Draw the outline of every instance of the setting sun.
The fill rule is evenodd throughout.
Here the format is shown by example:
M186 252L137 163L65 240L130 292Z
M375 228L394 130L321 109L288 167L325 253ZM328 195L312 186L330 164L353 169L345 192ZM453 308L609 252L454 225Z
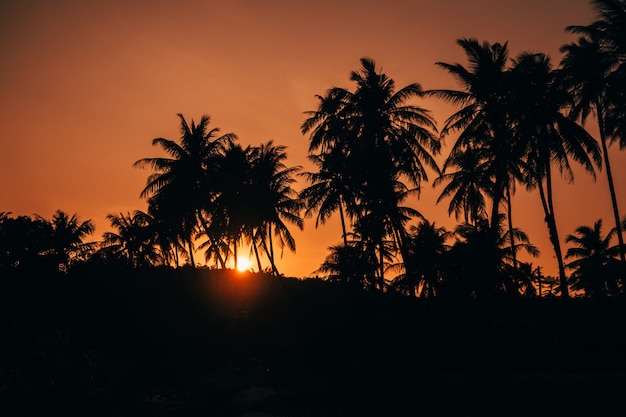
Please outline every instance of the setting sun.
M249 271L250 267L250 263L249 259L245 257L238 258L237 265L236 269L241 272Z

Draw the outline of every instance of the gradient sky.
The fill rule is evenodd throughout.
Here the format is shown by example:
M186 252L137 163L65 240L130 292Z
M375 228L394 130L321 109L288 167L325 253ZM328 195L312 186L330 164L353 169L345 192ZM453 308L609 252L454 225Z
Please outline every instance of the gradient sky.
M188 120L210 114L213 126L238 135L242 144L258 145L269 140L288 146L288 164L309 167L305 158L309 139L300 133L305 111L316 109L315 96L334 86L354 89L348 74L359 67L360 57L371 57L399 87L418 81L425 89L459 88L448 74L434 65L435 61L466 63L464 54L454 41L465 36L493 42L508 42L512 57L524 51L549 53L557 65L560 45L576 39L563 31L567 25L591 23L594 16L587 0L438 0L282 1L106 0L1 0L0 11L0 211L50 217L57 208L96 222L96 241L108 227L107 214L147 208L139 196L149 172L131 167L139 158L163 155L150 144L154 137L179 138L177 113L183 113ZM607 231L613 223L607 186L603 171L595 182L585 174L577 174L574 186L559 181L555 196L557 220L562 239L580 225L589 225L602 216ZM306 222L304 232L294 231L298 247L296 255L286 252L278 268L288 276L308 276L321 265L329 246L341 241L338 220L316 230L312 219ZM539 262L549 274L557 274L538 196L519 189L516 196L513 220L543 252ZM430 220L451 228L457 223L447 217L447 202L434 205L440 190L424 183L421 198L413 204ZM626 153L611 149L621 213L626 213ZM434 98L417 103L431 110L440 127L454 109Z

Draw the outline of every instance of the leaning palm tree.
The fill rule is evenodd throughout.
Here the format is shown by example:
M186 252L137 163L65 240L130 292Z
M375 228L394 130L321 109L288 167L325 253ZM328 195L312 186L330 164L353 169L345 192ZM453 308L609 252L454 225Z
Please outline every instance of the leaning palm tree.
M157 138L152 141L153 145L161 147L170 157L142 158L133 165L140 168L151 167L155 172L148 177L147 183L140 196L148 199L149 203L159 209L154 211L160 216L159 221L167 223L186 243L189 249L190 263L195 267L193 240L199 222L206 230L207 224L203 210L211 199L213 194L209 167L215 166L214 160L221 155L225 146L235 140L236 136L230 133L218 137L219 128L209 129L210 116L203 115L198 124L192 121L190 126L181 113L177 115L180 119L181 137L179 143L165 138Z
M328 155L344 157L345 164L335 166L346 166L341 184L349 184L357 197L356 201L349 201L345 195L341 195L349 210L354 210L354 222L363 222L362 218L368 215L370 225L363 231L384 229L373 227L371 216L375 214L384 215L382 211L373 209L383 196L395 193L395 184L402 178L407 180L415 190L419 190L421 183L428 180L427 167L438 173L439 169L433 157L440 149L440 143L435 136L436 126L427 110L407 103L411 99L422 96L422 90L419 84L411 84L396 91L395 81L381 73L377 73L374 60L363 58L361 70L352 72L350 78L357 84L354 92L338 87L331 88L324 97L318 97L321 101L317 111L306 113L309 117L302 126L302 133L310 133L309 154L319 152L318 157L326 159ZM407 235L402 225L397 223L375 238L380 260L384 250L384 233ZM373 222L383 224L385 219L380 217ZM339 209L343 205L334 203L333 207Z
M562 84L558 71L553 70L549 57L544 54L523 53L513 62L510 98L516 105L512 110L512 118L515 122L514 134L516 139L527 146L526 162L525 167L527 176L525 184L528 189L538 189L550 238L558 265L561 296L568 298L568 288L556 219L553 197L553 167L557 169L563 178L570 183L575 179L569 160L577 162L589 173L595 177L594 165L601 166L602 159L598 144L586 130L562 113L572 104L572 97Z
M573 270L571 278L573 290L583 290L586 297L603 297L617 294L619 290L617 282L618 271L617 264L618 246L611 246L611 242L617 231L615 227L603 237L602 230L602 220L598 219L593 226L581 226L576 229L575 235L567 235L566 241L574 245L567 250L566 258L573 260L566 266Z
M620 248L620 257L622 265L626 265L626 255L614 182L611 164L608 151L609 145L620 139L619 133L625 131L616 127L616 120L620 120L623 126L625 116L624 109L624 94L614 91L623 91L626 68L624 61L626 57L615 53L614 48L607 47L607 43L603 38L603 32L597 28L597 24L586 27L569 27L570 31L585 33L576 42L562 46L561 51L565 53L561 63L566 84L576 99L570 115L584 124L589 116L593 114L597 122L599 133L599 140L602 150L612 206ZM626 145L622 134L621 146ZM616 112L615 108L623 110Z

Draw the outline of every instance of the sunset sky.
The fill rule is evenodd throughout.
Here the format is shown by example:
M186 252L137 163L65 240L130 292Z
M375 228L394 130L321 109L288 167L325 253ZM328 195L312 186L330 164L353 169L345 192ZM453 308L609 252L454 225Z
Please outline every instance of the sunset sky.
M567 25L591 23L594 16L588 0L436 0L283 1L107 0L1 0L0 11L0 211L50 217L57 208L93 220L98 228L93 240L100 240L108 225L105 215L147 208L139 195L150 172L131 167L139 158L163 155L150 144L154 137L179 138L177 113L183 113L188 120L210 114L212 127L237 134L242 144L258 145L269 140L288 147L288 164L310 168L305 158L309 139L299 131L307 110L315 110L317 95L334 86L354 89L348 74L359 67L360 57L371 57L399 87L417 81L425 89L458 88L454 80L434 62L465 63L465 56L454 40L465 36L500 43L508 41L512 57L524 51L549 53L557 66L560 46L576 39L563 31ZM555 196L558 225L562 240L579 225L589 225L602 216L606 232L613 225L606 179L602 171L596 181L580 172L572 186L559 181ZM331 222L316 231L313 218L306 221L304 233L293 229L297 244L297 254L286 252L278 267L287 276L307 276L317 269L327 253L327 247L340 241L339 221ZM537 193L529 194L518 187L512 219L543 252L539 262L548 274L557 274ZM420 199L411 203L433 222L451 228L457 223L447 216L448 201L435 205L440 189L425 183ZM626 215L626 154L614 147L611 154L620 209ZM440 127L454 109L435 99L418 102L431 110ZM454 138L450 137L442 150L445 158ZM300 180L298 190L306 185Z

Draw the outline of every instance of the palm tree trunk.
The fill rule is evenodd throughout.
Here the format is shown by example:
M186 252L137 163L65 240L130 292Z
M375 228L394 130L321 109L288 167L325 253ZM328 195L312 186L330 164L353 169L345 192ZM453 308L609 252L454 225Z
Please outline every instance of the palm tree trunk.
M536 270L537 272L538 290L538 295L540 299L542 296L542 279L541 268L539 265Z
M212 245L216 248L215 255L220 264L222 269L225 269L226 267L225 261L222 256L219 250L219 245L217 245L214 239L209 232L208 224L200 211L198 211L197 216L199 219L207 236L207 238L211 241Z
M193 268L195 269L195 262L193 253L194 251L193 247L193 243L190 238L188 241L189 251L190 262Z
M502 192L498 191L499 186L496 182L496 189L493 198L493 202L491 217L491 224L490 226L493 231L497 231L499 224L499 207L501 199Z
M233 246L234 267L235 271L236 270L238 266L238 252L237 248L238 244L238 239L234 239Z
M264 238L262 240L262 244L270 262L272 269L272 273L278 277L279 273L274 260L273 246L273 242L271 236L271 225L269 225L269 229L268 233L269 237L269 249L268 251L268 246Z
M507 208L508 212L507 217L508 222L509 234L513 264L514 269L517 270L518 264L517 266L517 261L515 245L515 241L513 233L512 210L511 198L510 185L507 185L506 190L508 202Z
M621 278L622 286L626 285L626 276L625 272L626 268L626 259L624 242L620 218L611 168L608 152L607 140L604 128L604 116L603 108L598 101L596 104L599 128L600 138L604 159L612 204L613 212L615 218L617 235L619 244L621 265L622 265L622 271Z
M343 208L343 204L341 196L340 195L339 202L339 207L342 230L342 234L344 243L344 246L348 247L347 237L347 233L346 229L345 218Z
M382 292L384 288L384 242L382 238L381 239L379 245L379 266L380 270L379 271L380 275L379 280L379 288Z
M258 268L258 272L262 272L262 267L259 253L257 245L256 238L258 234L258 228L257 230L257 235L253 234L252 243L253 248L254 252L257 262Z
M568 299L569 297L568 285L562 255L554 213L552 194L551 170L549 165L546 170L546 183L547 193L544 194L543 182L539 178L537 182L539 189L541 200L545 215L545 220L547 224L549 233L549 237L553 246L558 265L561 294L563 299Z

